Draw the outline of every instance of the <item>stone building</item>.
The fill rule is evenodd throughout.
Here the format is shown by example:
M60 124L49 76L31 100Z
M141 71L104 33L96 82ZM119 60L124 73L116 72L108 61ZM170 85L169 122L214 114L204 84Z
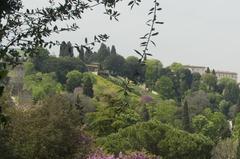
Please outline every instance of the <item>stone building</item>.
M201 66L197 66L185 65L184 68L188 69L193 73L199 73L201 75L205 74L205 73L207 69L207 67Z
M227 78L233 79L233 80L237 81L238 79L238 74L234 72L220 71L216 71L216 75L218 79Z
M216 75L218 79L219 80L223 78L228 78L232 79L236 81L238 80L238 74L234 72L222 71L215 71ZM199 73L201 75L205 74L208 67L201 66L197 66L185 65L184 68L188 69L193 73Z

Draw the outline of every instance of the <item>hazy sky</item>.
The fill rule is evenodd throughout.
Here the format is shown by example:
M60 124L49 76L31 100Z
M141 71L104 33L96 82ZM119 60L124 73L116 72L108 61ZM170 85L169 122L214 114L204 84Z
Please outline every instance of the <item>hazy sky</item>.
M240 0L159 0L160 4L163 9L158 18L166 23L158 27L160 34L156 39L157 47L155 48L151 48L154 57L160 60L166 66L174 62L179 62L185 64L208 66L217 70L222 70L238 72L240 75L240 65L239 61L240 53ZM117 52L124 56L135 55L132 49L138 49L140 41L139 37L145 33L147 28L144 24L147 19L146 15L152 4L152 0L142 0L141 6L135 8L132 12L127 5L126 0L126 2L119 4L118 9L121 13L120 22L110 21L108 16L104 15L102 7L98 7L93 11L89 11L84 14L83 19L78 22L80 30L73 32L67 32L60 35L55 35L51 39L70 41L77 43L81 43L85 37L93 37L94 34L105 33L111 36L107 43L109 45L116 44ZM30 7L38 7L44 4L47 0L23 0L25 6ZM58 47L50 51L53 52L57 55L59 51Z

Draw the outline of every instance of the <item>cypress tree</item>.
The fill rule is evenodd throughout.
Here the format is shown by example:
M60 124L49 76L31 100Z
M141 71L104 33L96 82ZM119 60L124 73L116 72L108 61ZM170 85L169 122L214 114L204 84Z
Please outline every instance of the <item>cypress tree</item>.
M90 60L93 54L93 52L89 49L88 48L85 52L84 57L84 61L87 63L91 61L92 60Z
M210 68L208 66L207 69L205 72L207 73L211 73Z
M65 41L63 41L60 46L60 51L59 56L62 57L66 56L66 46L67 46Z
M73 47L70 41L67 43L67 56L74 57L73 48Z
M110 55L110 48L108 48L103 42L100 47L100 50L99 48L97 55L98 53L98 58L97 59L99 63L100 61L100 63L104 61L106 58L107 57Z
M77 95L76 102L75 101L75 106L79 112L81 123L84 124L84 109L83 111L84 107L81 103L81 101L79 95Z
M90 77L87 77L84 82L83 90L83 94L89 97L93 98L94 94L93 89L93 85L92 81Z
M184 101L183 110L183 117L182 115L183 128L184 130L190 132L191 131L190 120L189 113L188 104L186 100Z
M79 58L83 61L85 60L84 57L84 50L82 46L81 49L78 47L77 50L79 54Z
M215 75L216 75L216 73L215 69L213 69L212 74Z
M112 45L110 54L112 55L116 55L117 53L116 54L116 49L114 45Z
M141 113L140 113L144 121L148 121L150 118L150 117L147 107L146 109L146 105L144 105L141 111Z
M67 42L63 41L60 46L60 51L59 55L60 57L64 57L68 56L73 57L74 56L73 52L73 48L71 42L65 43Z

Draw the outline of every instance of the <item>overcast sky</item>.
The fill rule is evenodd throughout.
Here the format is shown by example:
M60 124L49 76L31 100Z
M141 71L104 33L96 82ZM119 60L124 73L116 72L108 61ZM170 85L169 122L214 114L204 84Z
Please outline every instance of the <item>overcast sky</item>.
M157 48L150 48L155 58L159 59L165 66L169 65L173 62L179 62L185 64L208 66L217 70L221 70L238 72L240 75L240 64L239 60L240 54L240 0L159 0L160 4L163 9L158 18L166 23L158 27L160 34L155 40L157 44ZM110 35L110 38L107 43L109 45L115 44L118 53L124 56L135 55L132 49L138 49L140 41L139 37L147 31L147 28L144 24L147 19L146 15L152 4L152 0L142 0L141 6L135 8L131 12L126 2L125 2L118 5L118 9L121 13L121 15L118 22L109 20L109 17L104 15L102 7L98 7L93 11L86 12L83 17L83 19L78 22L80 29L75 32L68 32L58 35L54 35L51 39L60 40L71 41L74 43L81 43L85 37L91 37L96 34L103 33ZM45 4L46 0L23 0L25 7L39 7ZM59 51L58 47L50 51L58 56Z

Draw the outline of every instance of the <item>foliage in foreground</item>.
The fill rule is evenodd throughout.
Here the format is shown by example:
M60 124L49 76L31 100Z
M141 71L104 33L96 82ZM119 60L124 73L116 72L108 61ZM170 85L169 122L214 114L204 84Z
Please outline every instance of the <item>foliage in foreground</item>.
M85 135L81 128L82 126L81 117L79 112L74 105L70 103L68 98L64 95L57 95L50 98L47 98L42 105L39 105L27 111L19 110L13 108L9 113L12 117L11 122L6 129L9 130L9 137L10 145L12 145L14 153L15 153L18 159L49 158L65 159L80 158L84 158L87 153L90 146L89 143L90 139Z
M140 151L144 149L153 154L161 156L167 159L177 159L175 158L184 159L190 159L194 158L199 159L206 158L210 158L211 150L213 146L213 142L208 138L198 134L190 134L186 132L172 128L171 126L161 123L157 121L150 121L148 122L138 123L132 126L128 127L124 129L120 129L118 132L102 138L98 140L98 144L102 146L107 152L112 153L118 154L120 152L124 152L129 150L134 151Z

